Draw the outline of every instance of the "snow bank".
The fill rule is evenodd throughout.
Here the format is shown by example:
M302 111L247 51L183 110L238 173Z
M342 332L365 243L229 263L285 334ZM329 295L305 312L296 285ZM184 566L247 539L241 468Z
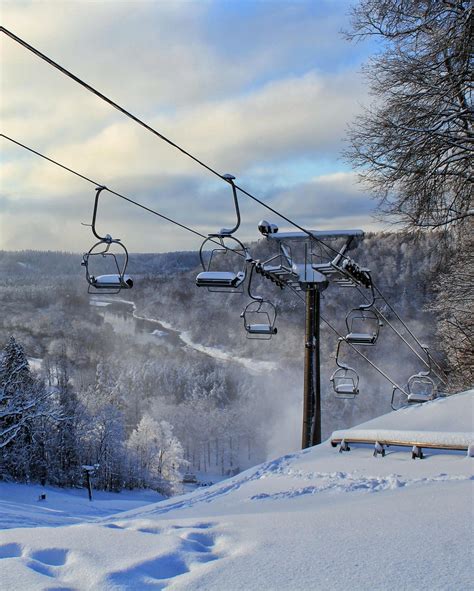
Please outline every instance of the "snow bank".
M472 566L465 552L473 543L472 523L465 509L472 504L473 462L465 453L434 452L421 461L413 461L408 452L393 451L376 459L362 447L341 455L329 443L272 460L209 488L105 518L69 527L16 528L1 533L0 548L1 581L5 589L145 590L166 589L177 591L293 591L303 589L328 589L332 591L375 589L443 590L472 588ZM396 429L452 433L471 432L465 426L472 409L472 392L399 411L370 422L357 429ZM22 512L19 499L16 516Z

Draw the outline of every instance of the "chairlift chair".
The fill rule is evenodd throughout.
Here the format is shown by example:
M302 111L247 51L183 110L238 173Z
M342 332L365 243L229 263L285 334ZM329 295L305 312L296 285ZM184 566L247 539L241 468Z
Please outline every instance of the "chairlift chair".
M232 235L240 225L240 213L235 185L233 181L235 177L227 173L223 178L232 186L234 203L237 220L235 225L232 229L223 228L218 233L209 234L201 245L199 254L203 271L196 276L196 286L205 287L212 292L243 293L243 286L246 276L246 262L249 257L246 247L236 238ZM209 256L207 254L207 248L213 246ZM232 270L222 270L223 266L227 268Z
M339 338L338 343L335 360L338 367L333 373L330 378L336 397L342 399L354 399L359 392L359 377L356 370L339 361L340 347L345 338Z
M277 329L275 325L277 314L276 307L269 301L260 296L253 295L251 291L251 286L254 267L252 265L248 285L248 294L251 300L246 306L241 314L248 339L270 340L273 335L277 334Z
M382 323L376 311L372 307L375 301L375 296L373 286L371 286L371 301L367 304L363 304L351 310L346 317L346 322L347 332L345 339L349 344L368 346L374 345L377 341Z
M435 382L430 375L432 370L431 358L428 347L425 345L421 345L426 354L428 362L428 371L421 371L418 373L411 376L407 383L407 390L408 392L407 403L422 403L433 399L437 397L437 387Z
M423 403L437 398L438 394L437 386L434 380L431 376L432 369L431 358L427 345L421 345L427 356L428 362L428 371L421 371L413 375L407 380L406 391L394 386L392 394L391 403L392 409L397 410L402 407L412 404ZM394 400L398 397L398 403ZM396 397L397 391L399 393Z
M437 387L433 379L421 372L410 377L407 384L408 394L407 403L422 403L436 398L437 394Z
M85 268L86 272L86 279L88 283L88 293L94 293L98 290L105 294L115 294L124 289L129 289L133 287L133 281L130 275L126 273L128 262L128 252L126 248L119 239L113 239L109 234L102 236L97 233L95 225L96 221L99 197L101 193L106 187L102 186L96 188L96 193L91 227L94 236L99 239L97 243L93 245L89 251L83 255L82 264ZM111 273L98 275L93 273L93 261L104 261L106 267L110 267ZM124 258L122 262L119 262L120 258ZM116 253L111 249L115 247Z
M123 244L116 240L112 240L108 242L99 241L86 253L83 256L82 264L86 270L86 278L89 285L88 289L88 293L93 293L98 290L105 294L115 294L124 289L129 289L133 287L133 281L130 275L125 273L128 262L128 254L127 250ZM91 271L92 267L91 262L96 257L106 261L115 273L104 274L95 276ZM112 245L118 245L123 251L123 253L114 253L109 250ZM124 256L123 264L120 267L118 257Z

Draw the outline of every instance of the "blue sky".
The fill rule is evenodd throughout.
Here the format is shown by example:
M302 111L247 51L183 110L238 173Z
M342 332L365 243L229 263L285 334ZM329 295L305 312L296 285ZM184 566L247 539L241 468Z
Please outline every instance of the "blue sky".
M354 227L379 228L371 216L373 202L357 183L355 174L340 156L348 125L370 98L359 68L375 49L367 43L352 44L343 39L341 30L348 27L349 1L342 0L283 1L136 2L97 2L1 2L1 20L3 25L146 121L222 173L232 172L241 186L253 192L302 225L315 229ZM207 234L232 222L232 202L229 187L50 67L3 35L0 41L2 132L125 194ZM90 220L94 187L0 139L2 157L0 213L0 249L39 248L78 251L88 250L91 232L80 223ZM111 197L104 201L102 225L109 234L122 238L131 251L163 251L199 248L199 239ZM263 209L242 199L243 221L239 237L248 241L258 238L256 223L263 217L272 217Z

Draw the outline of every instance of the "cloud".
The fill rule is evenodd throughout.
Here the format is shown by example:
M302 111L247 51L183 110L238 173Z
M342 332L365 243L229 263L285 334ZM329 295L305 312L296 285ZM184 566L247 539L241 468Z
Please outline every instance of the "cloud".
M355 51L337 36L347 4L328 1L281 3L269 10L267 3L173 2L146 3L128 2L5 2L2 6L2 23L139 116L217 170L236 174L239 184L269 199L305 222L331 223L331 216L366 215L368 199L354 194L352 176L338 182L318 177L321 162L331 161L333 171L347 124L365 99L365 88L355 69L364 49ZM207 233L232 222L233 215L229 190L199 166L57 72L2 35L2 124L4 132L100 183L104 183ZM49 239L48 248L79 249L82 238L79 225L93 196L93 186L2 140L2 194L9 199L2 208L4 225L10 229L1 236L3 247L14 248L30 239L32 247ZM119 214L110 213L110 219L137 236L137 250L149 249L146 233L156 226L156 218L146 223L144 212L130 213L130 206L124 213L128 223L120 225ZM196 238L178 238L179 232L161 227L167 250L196 244ZM253 204L244 202L242 231L252 236L260 211ZM17 234L9 226L19 222L19 209L25 224L36 215L32 228L47 227L39 241L32 232ZM16 200L19 208L13 215L11 206ZM340 207L328 207L340 199ZM67 226L67 237L60 231Z

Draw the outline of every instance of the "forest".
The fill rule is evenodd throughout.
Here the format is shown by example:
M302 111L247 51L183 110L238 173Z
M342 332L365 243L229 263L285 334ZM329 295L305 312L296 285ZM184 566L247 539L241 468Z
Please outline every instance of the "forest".
M248 340L239 314L248 300L243 294L211 293L194 285L200 267L197 253L135 254L130 257L129 270L135 286L114 296L89 295L79 254L52 252L0 252L0 269L5 280L0 290L4 309L0 324L0 340L3 350L0 368L2 447L0 473L4 479L47 482L63 486L81 486L84 476L82 466L96 466L93 486L110 490L147 486L169 495L179 491L183 472L192 471L213 474L234 474L272 455L299 448L303 385L304 306L297 294L257 277L253 290L271 300L278 308L278 332L270 341ZM418 236L400 233L369 234L350 254L361 265L370 269L374 280L383 295L442 366L446 364L439 347L437 315L429 310L435 298L433 284L439 272L439 245L443 233ZM390 410L391 384L352 352L344 353L344 359L360 374L360 393L354 401L335 398L329 378L333 370L337 336L324 323L321 328L322 437L327 437L336 428L347 427ZM377 345L366 354L396 381L404 384L410 375L422 369L420 361L387 324L382 326ZM359 290L330 287L322 293L322 317L344 334L346 313L364 301ZM253 256L265 259L273 254L275 243L263 240L249 246ZM382 300L378 303L386 319L396 326L397 318ZM397 329L409 338L403 325ZM227 354L227 359L213 353L217 351Z

